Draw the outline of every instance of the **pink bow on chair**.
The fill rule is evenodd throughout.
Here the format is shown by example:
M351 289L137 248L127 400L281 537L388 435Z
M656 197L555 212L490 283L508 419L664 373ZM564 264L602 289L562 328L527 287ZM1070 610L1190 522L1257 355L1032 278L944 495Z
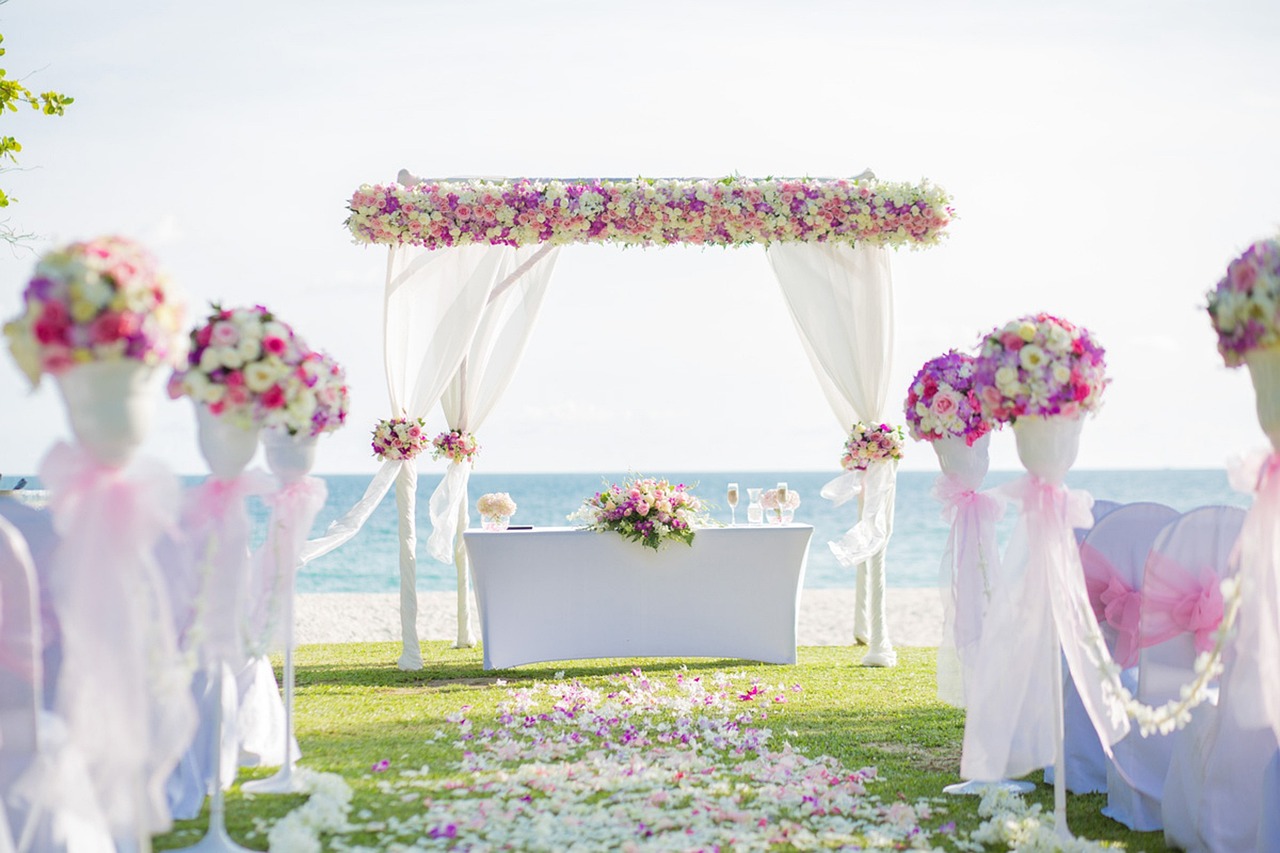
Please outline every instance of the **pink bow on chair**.
M1223 617L1224 607L1219 577L1213 569L1206 567L1194 572L1168 557L1153 552L1147 570L1139 643L1143 647L1153 646L1185 632L1194 634L1196 651L1203 652L1211 650L1214 644L1214 634Z
M1143 593L1130 587L1116 570L1114 566L1098 549L1087 544L1081 544L1080 551L1089 600L1098 621L1113 628L1117 636L1114 652L1115 661L1123 668L1129 668L1138 664L1141 611L1143 604Z

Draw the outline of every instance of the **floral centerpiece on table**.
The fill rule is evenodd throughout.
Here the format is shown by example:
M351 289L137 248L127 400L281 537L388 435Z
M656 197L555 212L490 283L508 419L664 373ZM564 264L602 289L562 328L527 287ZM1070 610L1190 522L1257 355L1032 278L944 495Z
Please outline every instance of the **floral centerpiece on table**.
M673 485L664 479L634 477L619 484L613 484L585 500L581 508L569 517L569 521L586 521L586 529L617 532L626 538L656 550L667 541L672 540L691 545L695 534L694 527L707 522L701 500L693 495L684 484Z
M1270 238L1256 242L1229 264L1226 274L1207 295L1207 309L1218 337L1218 349L1228 367L1237 367L1243 364L1246 353L1255 349L1280 347L1280 238Z
M35 387L44 373L57 375L76 365L93 362L133 360L152 367L180 362L183 308L153 256L139 244L121 236L107 236L51 250L40 258L23 294L23 313L5 324L4 331L17 364Z
M952 350L926 362L912 380L904 406L904 413L912 439L932 442L944 438L963 437L969 447L991 430L991 421L984 415L974 381L976 362L973 356Z
M378 422L373 432L372 449L375 456L382 460L397 461L411 461L431 444L425 430L425 421L421 418L401 418L384 419Z
M1108 382L1105 371L1104 350L1086 329L1049 314L1041 313L1022 317L992 331L983 340L977 357L974 379L985 415L996 422L1014 423L1022 416L1074 416L1100 408L1102 394Z
M500 517L509 518L517 512L517 505L507 492L503 492L497 493L486 493L477 500L477 509L481 515L487 518L495 518Z
M216 304L205 322L191 331L186 368L175 372L169 383L170 397L188 396L216 416L246 428L261 426L286 428L310 417L315 400L302 399L296 375L309 350L288 325L263 306L226 309Z
M778 520L782 519L785 512L793 512L800 504L800 497L797 491L793 489L787 489L785 501L779 499L779 491L776 487L764 491L761 497L761 507L767 512L774 512Z
M450 430L439 434L432 440L432 459L439 459L446 458L455 463L474 462L480 448L473 433L465 433L459 430Z
M857 421L852 427L845 444L841 464L845 471L865 470L872 462L901 460L905 442L905 434L902 426L891 426L887 424L869 424Z

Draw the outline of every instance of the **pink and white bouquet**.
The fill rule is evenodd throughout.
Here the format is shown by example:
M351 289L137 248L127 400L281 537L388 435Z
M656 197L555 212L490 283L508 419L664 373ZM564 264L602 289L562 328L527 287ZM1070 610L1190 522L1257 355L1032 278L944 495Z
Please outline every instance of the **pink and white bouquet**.
M586 529L617 532L626 538L656 550L669 539L691 545L695 534L694 527L707 522L701 501L691 493L684 484L673 485L664 479L636 477L611 486L584 501L583 506L568 519L586 522Z
M438 434L432 441L432 459L439 459L446 458L455 463L474 462L480 448L474 435L457 430L451 430Z
M775 519L780 521L784 519L784 513L792 513L799 506L801 501L798 492L793 489L787 489L785 501L779 499L779 491L776 487L765 490L761 496L761 506L764 511L773 513Z
M877 462L901 459L905 442L905 434L902 426L891 426L887 424L869 424L857 421L852 427L844 447L844 453L841 460L842 468L847 471L864 470L872 463Z
M477 509L482 516L490 518L499 517L509 518L517 512L517 505L507 492L498 493L486 493L477 500Z
M312 351L306 354L294 375L296 388L290 389L296 396L296 407L291 410L295 416L288 418L285 425L290 434L306 433L312 437L335 431L345 423L349 409L349 392L343 368L327 353Z
M24 292L23 313L5 324L4 331L17 364L35 387L43 374L57 375L80 363L133 360L152 367L176 364L181 358L183 307L152 255L139 244L121 236L107 236L56 248L41 256Z
M1022 416L1074 416L1100 408L1102 394L1108 382L1105 370L1104 350L1086 329L1049 314L1042 313L1022 317L992 331L983 339L977 359L974 380L985 415L995 421L1013 423Z
M1228 367L1237 367L1243 364L1245 355L1251 350L1280 346L1280 238L1270 238L1256 242L1229 264L1226 274L1207 295L1207 309L1218 337L1218 349Z
M314 399L303 393L303 384L296 375L309 351L289 326L263 306L225 309L216 304L205 322L191 331L186 369L176 370L169 384L170 397L187 396L216 416L243 427L287 427L307 422L314 408Z
M420 245L431 249L472 244L521 245L613 242L631 245L695 244L725 246L795 241L918 247L938 242L953 213L948 193L926 181L919 184L882 182L864 177L828 179L752 178L733 176L719 179L535 180L445 180L361 186L350 199L347 227L359 242Z
M904 412L911 437L916 440L932 441L953 437L963 437L969 446L991 430L991 422L983 413L974 382L976 363L972 356L952 350L926 362L912 380L904 406Z
M412 460L430 445L430 440L425 430L425 421L420 418L402 418L385 419L378 422L373 432L372 449L375 456L383 460L402 461Z

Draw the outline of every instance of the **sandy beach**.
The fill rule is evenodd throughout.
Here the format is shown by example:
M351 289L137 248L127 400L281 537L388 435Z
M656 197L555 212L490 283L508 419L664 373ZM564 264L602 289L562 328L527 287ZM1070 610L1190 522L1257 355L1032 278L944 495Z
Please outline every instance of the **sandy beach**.
M298 595L296 611L296 639L299 644L392 641L400 640L399 599L398 594L358 594L326 593ZM853 627L854 591L845 589L803 589L797 639L800 646L853 645ZM895 646L938 646L942 627L942 607L937 589L890 589L886 596L887 622L890 639ZM456 595L451 592L419 593L418 632L421 640L455 640L457 635Z

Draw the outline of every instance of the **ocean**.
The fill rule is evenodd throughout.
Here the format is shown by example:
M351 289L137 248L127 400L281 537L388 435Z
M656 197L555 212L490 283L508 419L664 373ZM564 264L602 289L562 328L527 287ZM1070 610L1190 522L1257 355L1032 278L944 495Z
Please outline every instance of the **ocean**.
M731 516L724 497L727 482L739 482L743 498L737 509L737 522L745 524L747 487L771 487L783 480L802 497L794 520L815 526L804 584L810 588L853 588L854 573L837 562L827 545L852 525L857 508L853 502L837 508L819 495L822 486L836 475L831 472L714 472L652 473L691 486L697 496L715 505L713 517L728 524ZM387 593L399 590L398 523L393 488L351 543L306 565L298 576L299 593L341 592ZM949 528L930 493L938 474L927 472L899 472L897 485L894 530L886 557L886 583L893 587L936 587ZM1248 507L1251 497L1231 490L1225 470L1159 470L1151 471L1072 471L1066 484L1090 492L1095 499L1119 502L1157 501L1181 511L1215 503ZM473 501L484 492L508 491L519 507L512 523L539 526L567 526L566 516L606 483L623 480L627 474L508 474L476 473L471 477L472 525L480 524ZM427 505L441 475L420 472L417 497L418 551L418 587L420 591L454 590L457 576L453 565L435 562L425 551L430 528ZM328 502L316 520L313 536L319 534L361 497L370 477L362 475L332 475L323 477L329 488ZM984 484L987 488L1016 478L1021 472L990 472ZM998 528L1002 543L1008 540L1015 517L1010 510ZM260 527L266 512L256 504L250 507Z

